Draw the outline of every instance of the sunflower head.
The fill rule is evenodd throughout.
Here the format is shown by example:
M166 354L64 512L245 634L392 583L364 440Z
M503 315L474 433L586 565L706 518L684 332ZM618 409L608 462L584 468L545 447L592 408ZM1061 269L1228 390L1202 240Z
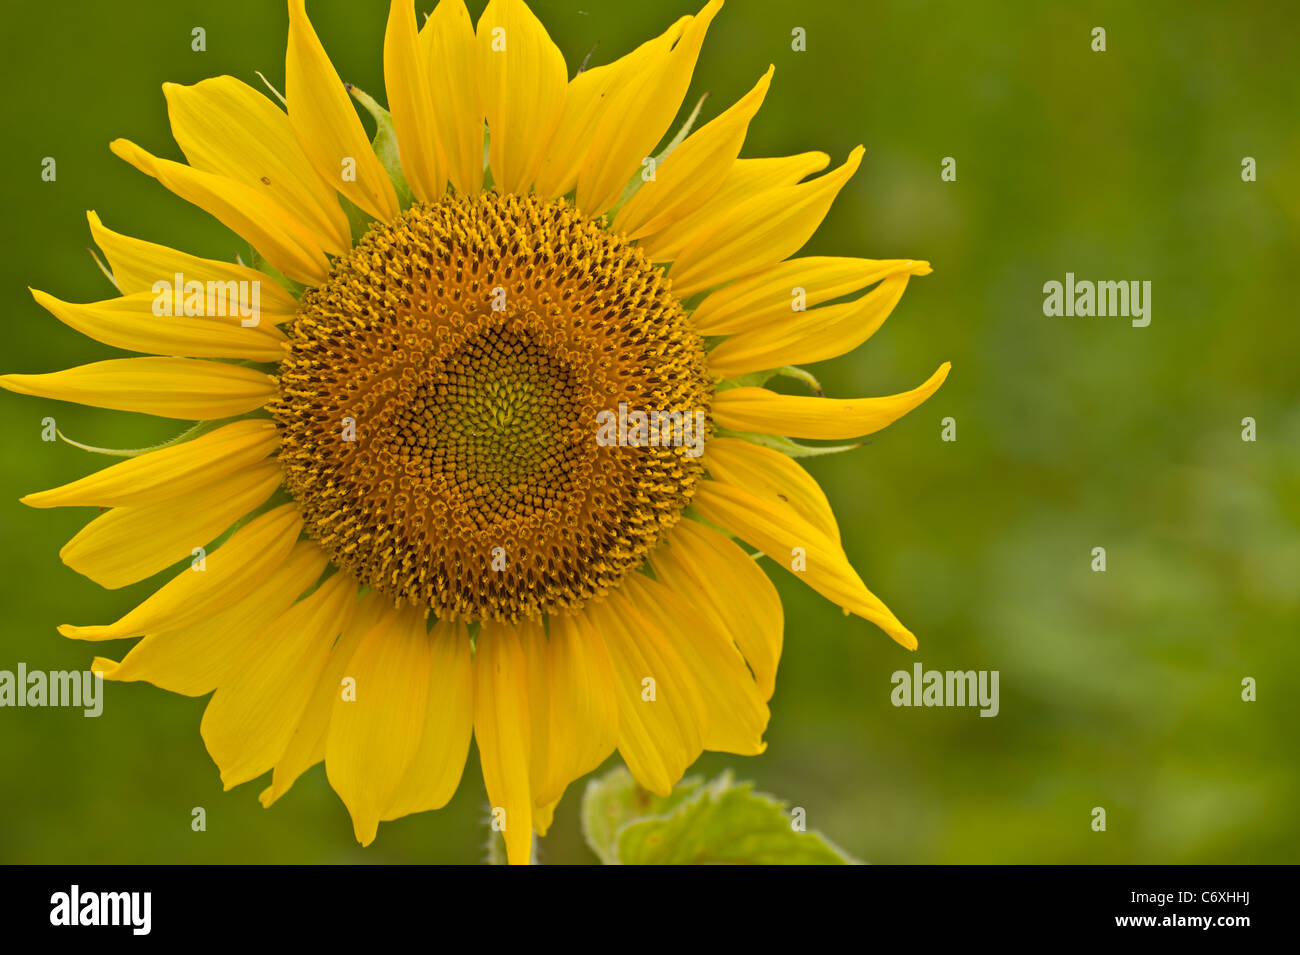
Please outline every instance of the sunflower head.
M441 0L419 27L410 0L392 0L383 52L387 110L339 79L299 0L290 0L284 97L227 76L164 88L173 133L187 162L166 161L123 139L112 151L249 242L254 265L201 258L89 223L118 295L85 305L33 293L55 318L108 345L145 354L51 373L3 375L0 385L24 394L196 422L181 438L24 501L32 505L103 508L60 552L67 565L111 588L173 570L170 580L112 624L58 628L74 640L141 638L121 660L94 660L108 680L143 680L189 696L209 695L201 732L227 787L271 773L266 806L321 760L365 844L384 820L445 805L457 788L472 738L511 862L526 862L567 786L618 750L641 785L665 796L703 749L759 754L782 645L782 606L760 556L911 649L917 641L851 569L829 501L796 457L828 451L792 439L852 439L881 429L932 395L949 366L910 392L855 400L784 394L763 387L775 374L816 381L794 366L848 353L879 329L925 261L797 256L863 158L861 146L830 173L825 153L740 159L745 136L773 80L770 66L749 93L706 123L671 134L718 0L610 63L573 72L523 0L491 0L475 25L461 0ZM375 117L372 140L352 99Z
M305 292L279 371L279 395L268 407L278 422L287 485L301 506L307 529L336 565L376 590L442 618L511 620L580 609L644 562L687 504L703 468L687 447L655 444L635 453L593 440L595 424L604 410L618 407L672 409L678 417L706 408L712 393L702 340L661 274L638 248L580 214L565 201L490 192L416 204L389 223L376 224L334 268L326 284Z

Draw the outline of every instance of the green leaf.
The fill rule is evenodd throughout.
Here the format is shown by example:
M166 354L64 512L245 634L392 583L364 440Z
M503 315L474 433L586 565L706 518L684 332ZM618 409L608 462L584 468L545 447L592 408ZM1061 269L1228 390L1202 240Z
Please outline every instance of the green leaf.
M605 864L852 864L854 860L817 833L798 830L795 817L785 804L770 796L755 793L751 783L736 783L728 771L706 785L697 778L684 779L668 798L660 798L640 788L622 766L587 786L582 812L584 832L591 847Z
M630 821L644 817L670 813L698 790L702 783L698 778L683 779L668 798L660 797L640 787L625 767L619 766L600 779L592 779L585 789L581 813L583 831L588 844L604 864L618 864L615 846L619 831Z

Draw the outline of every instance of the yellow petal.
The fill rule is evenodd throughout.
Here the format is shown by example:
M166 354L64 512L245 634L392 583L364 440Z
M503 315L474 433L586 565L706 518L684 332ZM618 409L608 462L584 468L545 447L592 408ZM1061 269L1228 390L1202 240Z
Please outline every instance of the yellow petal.
M378 220L391 221L400 211L396 193L388 174L376 155L342 82L308 19L303 0L289 0L289 37L286 58L286 98L290 123L309 160L321 177L356 205Z
M527 664L516 625L484 621L477 639L474 661L474 737L479 750L482 772L494 823L502 828L509 864L529 864L531 857L533 799L530 790L530 762L531 734Z
M135 506L113 508L91 521L60 550L60 557L69 567L110 590L143 580L192 555L195 548L203 548L241 518L260 506L282 483L282 472L276 460L255 464L237 473L213 480L182 498L171 498Z
M163 83L173 135L192 167L232 179L269 198L311 230L323 249L333 255L344 255L351 247L350 227L331 181L319 177L296 139L287 115L264 95L232 76L209 78L189 87L171 83Z
M444 192L445 161L440 158L429 81L429 64L419 42L415 16L411 0L392 0L384 43L384 65L385 85L397 140L403 173L415 197L424 202L436 201Z
M96 668L103 671L105 679L122 682L145 681L165 690L188 696L207 695L232 673L247 664L252 648L260 642L268 625L318 579L326 564L325 554L313 541L298 542L287 558L251 589L231 596L218 612L199 621L165 621L136 644L119 664L97 657Z
M707 445L706 468L714 479L743 489L777 505L786 505L836 543L840 542L841 536L833 510L825 494L812 476L792 458L778 451L735 438L714 438Z
M815 590L846 610L873 622L906 648L916 649L916 638L863 583L851 566L839 545L796 514L792 508L778 506L740 488L714 481L704 481L699 485L693 506L703 519L734 533L763 552L784 569L794 573ZM796 570L796 554L802 554L802 569Z
M722 342L709 353L709 371L716 378L726 378L791 364L801 365L839 356L857 348L879 329L903 295L909 279L908 271L888 276L872 291L852 302L796 313L783 325L757 331L742 331Z
M633 603L676 651L685 667L686 675L694 684L703 709L704 721L701 725L701 743L705 749L745 755L757 755L767 748L762 739L769 717L766 703L731 635L718 629L710 618L698 616L691 604L663 584L639 573L630 573L623 579L620 593Z
M95 212L89 211L87 215L94 241L103 251L120 291L127 295L152 290L158 281L175 282L175 275L181 275L184 281L212 282L224 285L233 281L238 289L258 287L262 320L266 324L279 324L293 317L298 310L298 302L287 290L258 270L236 264L201 258L160 245L114 232L104 227Z
M344 573L334 573L317 590L276 617L266 627L244 661L222 681L206 707L200 728L207 750L219 768L226 790L269 771L283 754L325 668L335 637L346 628L357 599L357 583Z
M533 724L531 786L536 807L557 802L569 784L599 766L617 746L618 710L614 690L614 675L603 640L581 614L551 616L549 637L537 627L521 628L521 637L529 668L529 698Z
M763 388L743 387L721 391L714 397L713 414L716 423L731 430L781 435L798 438L835 439L858 437L879 431L925 401L946 380L951 364L946 362L924 384L910 391L885 397L864 399L836 399L778 394Z
M534 186L536 193L544 198L555 199L572 190L576 184L579 167L586 151L590 136L602 116L601 107L609 91L621 78L617 64L609 64L581 71L569 84L566 90L563 111L553 132L550 144L543 155Z
M458 192L472 195L480 190L483 182L484 124L479 98L476 43L474 26L463 0L440 0L420 31L420 44L430 71L430 87L436 136L447 165L447 177Z
M415 607L396 610L388 607L375 626L362 638L344 675L354 681L355 699L346 699L340 694L334 701L326 749L326 770L329 781L351 813L356 839L365 846L374 840L380 818L391 803L419 748L427 717L431 659L430 642L424 617Z
M533 827L539 837L544 837L549 829L553 819L555 809L558 804L558 800L539 806L535 806L533 812Z
M774 67L770 67L752 90L723 114L686 138L657 169L654 180L642 184L614 218L612 230L624 232L633 239L656 232L699 207L717 191L733 166L745 139L749 124L761 105L771 82Z
M291 279L311 285L322 284L328 276L329 266L318 237L308 228L286 214L282 207L264 194L231 179L168 160L159 159L128 140L118 139L110 143L110 149L117 155L180 197L209 213L256 248L274 267Z
M22 503L39 508L74 506L118 507L145 504L184 495L212 481L218 481L265 458L277 448L279 441L274 422L268 419L247 419L232 423L188 441L130 458L60 487L23 496Z
M205 571L186 569L114 624L82 627L63 625L58 628L64 637L96 641L134 637L163 627L176 629L207 618L249 591L285 561L302 529L302 520L295 504L286 504L256 517L238 530L219 548L207 556Z
M820 225L841 188L858 168L864 151L859 145L841 167L813 181L780 188L755 196L753 200L722 215L714 229L689 243L675 260L670 273L675 293L681 298L722 284L759 267L781 261L803 246Z
M343 628L341 636L331 649L322 674L312 689L310 698L282 754L275 765L271 784L259 794L259 801L267 808L288 791L303 772L325 759L328 732L335 701L343 696L342 682L361 639L371 630L386 607L385 599L371 590L354 605L351 618Z
M786 187L793 187L807 177L826 168L831 159L825 152L812 151L790 156L738 160L733 163L717 191L704 205L641 240L639 245L654 262L670 262L680 257L684 249L715 234L720 224L735 216L739 211Z
M796 291L804 291L802 306L811 307L863 289L890 275L903 272L915 275L930 274L929 263L910 260L878 260L837 257L805 257L785 261L759 270L735 281L707 296L692 313L692 319L702 335L715 335L762 330L775 326L782 326L798 314L795 310Z
M274 380L259 371L234 365L185 358L151 357L108 360L47 374L31 375L16 374L0 376L0 386L16 393L74 402L96 407L191 420L211 420L235 416L259 408L277 392Z
M584 70L571 80L566 91L563 110L541 162L534 186L536 194L549 199L559 198L574 189L581 164L586 155L592 134L604 115L603 109L610 91L626 79L623 69L625 59L613 63Z
M442 808L457 790L467 758L473 727L473 683L471 646L466 625L461 622L438 621L428 635L431 642L430 681L424 726L418 749L402 781L381 818L386 821L412 813Z
M562 114L546 150L534 188L536 193L547 198L558 198L575 189L580 168L589 153L595 132L607 116L612 92L639 75L647 64L670 48L693 18L683 16L660 37L645 43L632 52L609 64L582 70L568 85Z
M701 738L706 716L696 683L677 649L666 635L641 612L636 603L617 590L604 599L589 602L584 610L593 627L603 636L615 675L614 687L619 709L619 749L630 771L642 786L661 796L667 796L688 766L698 757L703 748Z
M678 39L672 30L651 42L635 73L610 93L604 115L592 138L577 180L577 206L592 218L601 215L617 202L628 182L663 137L684 100L708 26L722 5L722 0L711 0L697 16L684 23Z
M764 700L771 699L783 642L783 608L776 589L756 561L730 539L694 520L681 520L650 558L656 578L681 595L733 639L748 663Z
M286 336L271 323L262 324L258 314L256 326L243 327L240 322L238 297L227 300L224 286L213 296L205 295L204 311L212 317L185 314L184 298L178 301L170 290L158 293L144 292L87 304L67 303L36 289L30 289L36 302L66 325L97 341L119 348L162 355L208 358L232 358L274 363L282 358Z
M490 0L477 25L477 62L481 106L490 132L489 160L497 190L506 193L526 194L535 178L553 130L564 108L567 74L563 56L523 0Z

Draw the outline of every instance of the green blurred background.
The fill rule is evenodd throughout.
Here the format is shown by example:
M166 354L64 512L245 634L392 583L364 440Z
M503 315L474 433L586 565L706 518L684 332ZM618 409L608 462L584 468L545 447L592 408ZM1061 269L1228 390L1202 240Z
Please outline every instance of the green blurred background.
M731 0L712 27L688 102L708 90L707 118L738 98L774 62L775 83L745 145L748 157L824 149L838 162L859 142L868 156L805 253L929 258L935 274L914 281L888 324L853 356L812 366L832 396L883 395L912 387L949 359L954 373L936 397L858 451L810 463L838 510L848 552L866 581L921 638L915 657L781 573L787 640L763 757L705 756L696 769L711 774L726 766L807 811L808 822L860 858L877 862L1296 862L1300 857L1296 729L1300 712L1300 413L1294 290L1300 247L1297 12L1271 0L1073 4ZM287 15L280 2L60 2L11 6L2 38L8 136L0 161L5 372L41 372L121 354L76 335L36 307L24 285L82 302L113 294L89 257L85 209L97 209L108 227L214 257L233 258L242 242L108 153L116 135L176 159L159 84L225 73L282 84ZM61 709L0 709L0 862L473 862L482 859L486 803L475 757L448 809L384 824L372 848L356 846L346 813L318 766L269 812L257 804L258 781L224 794L197 731L204 704L141 684L110 685L100 719ZM178 433L175 423L0 393L6 463L0 483L0 669L85 669L94 653L126 651L63 640L54 625L112 621L158 583L108 593L60 564L56 550L92 515L86 510L29 511L15 500L112 462L39 439L41 417L52 414L66 434L101 447L138 447ZM697 7L695 2L534 1L570 65L606 62ZM311 2L312 17L343 78L379 95L386 2ZM927 668L1000 670L1001 715L890 706L890 673L920 660ZM1044 318L1042 284L1070 271L1080 278L1152 281L1152 325L1138 330L1122 319ZM543 862L592 862L578 829L579 781L561 804ZM1095 546L1108 548L1108 572L1089 570ZM43 156L58 159L57 182L40 181ZM1258 420L1258 442L1240 440L1242 417ZM190 51L192 27L207 29L207 52ZM1107 808L1107 832L1090 830L1092 807ZM191 808L207 809L207 832L191 832ZM943 417L956 418L958 441L940 442ZM1241 701L1241 680L1258 680L1258 702ZM1258 182L1241 181L1244 156L1257 159ZM940 181L940 161L957 159L957 181ZM807 30L807 52L791 51L792 28ZM1095 26L1107 29L1107 52L1090 50Z

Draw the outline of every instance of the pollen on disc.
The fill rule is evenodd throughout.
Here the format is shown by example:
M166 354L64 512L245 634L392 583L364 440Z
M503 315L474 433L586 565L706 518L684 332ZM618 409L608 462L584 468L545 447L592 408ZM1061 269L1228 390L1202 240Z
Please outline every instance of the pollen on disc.
M707 413L712 392L702 342L665 279L640 251L560 201L487 193L414 206L390 224L375 224L322 286L304 293L271 407L282 438L280 459L310 535L320 542L333 562L375 590L447 618L510 620L579 608L640 565L689 503L702 467L681 445L626 447L597 442L597 418L620 407Z

